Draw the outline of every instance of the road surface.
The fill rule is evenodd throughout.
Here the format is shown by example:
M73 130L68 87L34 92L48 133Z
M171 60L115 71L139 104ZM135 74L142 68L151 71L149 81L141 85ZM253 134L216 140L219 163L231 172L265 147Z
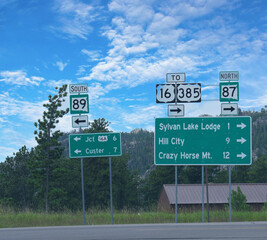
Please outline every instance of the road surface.
M87 226L76 226L54 227L19 228L0 229L0 240L79 240L121 240L125 239L134 240L139 240L143 239L152 240L170 240L179 239L188 240L192 239L219 240L231 239L236 240L267 240L267 222L250 222L248 223L213 223L181 224L151 224L129 225L109 225Z

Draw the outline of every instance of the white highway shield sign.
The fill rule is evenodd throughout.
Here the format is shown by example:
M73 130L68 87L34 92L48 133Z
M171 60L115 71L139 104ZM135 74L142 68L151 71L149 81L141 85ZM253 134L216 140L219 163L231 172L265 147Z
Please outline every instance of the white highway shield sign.
M199 83L187 83L183 84L179 84L178 87L178 96L177 94L178 101L176 102L201 102L201 84Z
M159 103L182 103L197 102L201 102L201 84L199 83L186 83L182 84L157 84L156 87L156 102Z
M78 114L89 113L89 103L88 94L85 94L81 95L70 95L70 113L73 114Z
M175 101L175 84L157 84L156 87L156 102L159 103L174 103Z

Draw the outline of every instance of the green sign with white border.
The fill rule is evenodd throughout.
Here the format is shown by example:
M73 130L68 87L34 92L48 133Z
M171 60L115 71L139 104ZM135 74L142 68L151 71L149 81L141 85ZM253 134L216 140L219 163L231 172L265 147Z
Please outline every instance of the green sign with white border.
M220 95L220 102L226 102L239 101L239 83L237 82L220 82L219 87L221 88L219 89Z
M202 118L159 118L155 119L155 138L154 161L156 165L250 165L252 157L251 118L249 117L206 117Z
M102 133L96 133L74 134L69 134L69 158L76 158L97 157L103 157L120 156L122 155L121 140L121 133L115 133L106 132Z
M88 94L83 94L79 95L70 95L70 113L73 114L80 114L89 113L89 99Z

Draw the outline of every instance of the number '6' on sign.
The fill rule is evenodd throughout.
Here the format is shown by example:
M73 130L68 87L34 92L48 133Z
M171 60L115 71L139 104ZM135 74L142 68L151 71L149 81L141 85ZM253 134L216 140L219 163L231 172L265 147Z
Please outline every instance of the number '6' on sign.
M89 101L88 94L85 94L81 95L70 95L70 113L73 114L78 114L89 113Z

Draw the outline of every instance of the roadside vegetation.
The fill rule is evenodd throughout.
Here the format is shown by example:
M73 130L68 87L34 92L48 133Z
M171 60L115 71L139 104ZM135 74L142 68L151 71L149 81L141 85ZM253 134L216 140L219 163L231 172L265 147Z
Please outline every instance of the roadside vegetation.
M68 113L69 109L61 109L67 93L67 85L63 85L55 96L49 96L41 119L34 123L36 128L35 135L37 146L30 149L23 145L13 156L8 156L4 162L0 162L0 227L43 226L68 225L82 225L81 179L81 166L80 159L70 159L68 155L68 133L62 133L56 129L59 119ZM141 223L173 223L175 218L174 214L168 213L160 213L150 206L156 206L163 184L174 184L174 166L154 166L153 154L154 148L154 133L139 128L129 133L122 133L122 156L112 158L113 205L115 209L114 224ZM84 176L86 224L110 224L110 216L109 209L110 202L109 197L110 193L109 184L109 163L108 158L85 158L83 168ZM252 117L253 164L249 166L232 166L232 183L267 183L267 109L261 109L261 112L239 111L239 115L248 115ZM233 212L231 221L267 221L266 214L266 205L261 212L251 212L246 203L246 199L239 189L233 196L232 201ZM178 166L178 184L190 184L201 183L201 166ZM208 182L217 183L228 183L228 171L220 166L207 166ZM110 123L103 118L92 120L88 128L83 129L83 133L108 132ZM178 222L202 222L201 212L181 212L178 217ZM228 221L228 210L216 212L210 212L210 222ZM123 209L135 209L132 211Z
M2 209L0 211L0 228L27 227L52 226L61 226L82 225L83 221L82 212L67 212L45 214L45 212L38 212L28 211L16 212L11 209ZM157 212L133 212L125 210L123 211L114 211L114 224L139 224L162 223L175 223L175 214L171 213ZM102 225L111 224L110 210L96 210L90 210L86 212L85 220L85 225ZM264 209L259 212L245 211L232 211L232 222L253 221L267 221L267 209ZM202 223L202 214L201 210L196 212L178 212L178 223ZM210 222L229 222L229 211L210 211ZM206 218L204 222L208 222ZM206 211L204 216L207 216Z

